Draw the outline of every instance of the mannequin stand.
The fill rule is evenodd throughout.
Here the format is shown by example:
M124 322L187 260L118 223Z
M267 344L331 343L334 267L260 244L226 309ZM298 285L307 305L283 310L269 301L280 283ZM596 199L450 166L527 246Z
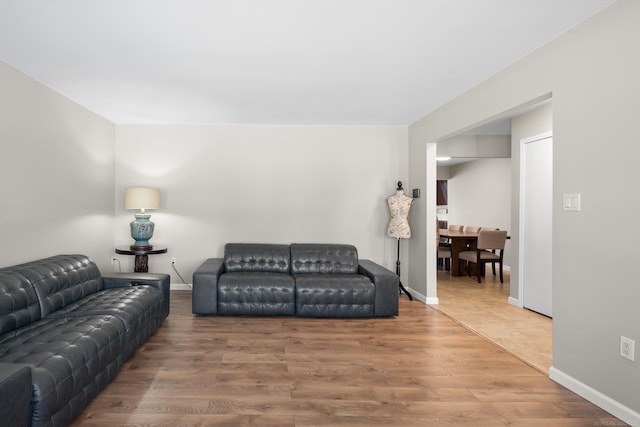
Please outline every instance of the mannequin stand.
M397 252L396 273L397 275L400 279L400 238L397 238ZM400 293L404 292L406 294L410 301L414 300L413 299L412 296L406 289L403 285L401 281L399 281L399 287Z

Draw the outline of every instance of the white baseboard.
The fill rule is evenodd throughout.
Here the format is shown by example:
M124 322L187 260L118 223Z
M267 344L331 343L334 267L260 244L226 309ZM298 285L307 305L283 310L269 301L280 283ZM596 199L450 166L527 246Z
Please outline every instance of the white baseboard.
M631 426L640 426L640 414L632 409L618 402L598 391L555 368L551 367L549 370L549 377L554 381L564 386L587 400L618 418Z
M524 308L523 307L520 302L520 300L512 297L508 297L508 303L511 305L513 305L520 308Z
M423 295L414 290L407 286L407 290L411 295L414 300L418 300L424 303L426 303L427 298ZM407 297L404 293L400 293L400 298L407 298Z
M190 284L175 283L171 283L170 286L170 290L192 290L192 285Z
M427 304L433 305L437 305L439 304L439 300L438 297L428 297L427 296L426 301L422 301L425 302Z

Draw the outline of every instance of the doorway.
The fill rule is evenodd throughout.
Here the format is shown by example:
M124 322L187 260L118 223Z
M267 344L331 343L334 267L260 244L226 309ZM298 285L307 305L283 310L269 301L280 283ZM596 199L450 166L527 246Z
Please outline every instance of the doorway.
M521 140L521 181L520 234L520 257L521 263L519 283L519 292L523 307L552 318L552 230L553 176L553 140L551 134L544 134Z
M494 289L501 292L498 298L500 304L493 309L476 304L474 310L479 320L489 316L503 316L498 311L498 307L504 307L505 311L513 312L513 307L509 308L509 304L522 307L522 292L519 292L521 282L520 277L522 266L521 241L521 224L519 208L520 204L522 173L520 162L520 142L531 135L541 135L545 132L550 132L552 125L552 110L550 94L546 99L533 101L525 106L520 107L504 113L503 118L510 117L512 122L509 139L516 142L512 147L511 175L506 180L516 186L511 191L512 202L510 210L514 214L506 227L512 237L510 249L513 255L512 261L513 275L505 274L505 287L492 283ZM437 288L441 308L466 313L463 306L457 304L464 296L460 292L465 291L465 281L454 283L450 277L445 275L443 279L449 282L449 292L441 291L439 282ZM547 327L549 331L532 349L541 351L545 357L552 358L551 319L529 310L521 310L523 315L530 315L537 321L548 322ZM532 320L519 323L517 335L521 337L526 336L532 331L537 331ZM515 325L514 321L502 319L493 324L500 326L507 324ZM527 344L527 340L519 339L515 344L518 348ZM477 283L469 283L468 290L476 291ZM451 315L464 324L466 320L462 318L458 319L457 314ZM454 197L450 181L449 198ZM495 336L496 340L504 342L499 334ZM438 283L442 273L438 273ZM492 279L492 275L488 275L487 279ZM466 130L466 134L474 131ZM478 323L484 327L486 323ZM489 225L487 224L471 224L475 225ZM473 325L469 326L474 329Z

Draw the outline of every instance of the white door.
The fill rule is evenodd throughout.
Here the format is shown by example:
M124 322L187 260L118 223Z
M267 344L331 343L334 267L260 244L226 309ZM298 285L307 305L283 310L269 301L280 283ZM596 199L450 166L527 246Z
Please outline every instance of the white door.
M520 255L522 270L521 278L522 302L524 307L548 316L552 318L552 224L553 182L553 159L552 138L549 134L542 137L531 138L522 141L521 149L522 157L522 189L521 196L523 203L521 221L521 251Z

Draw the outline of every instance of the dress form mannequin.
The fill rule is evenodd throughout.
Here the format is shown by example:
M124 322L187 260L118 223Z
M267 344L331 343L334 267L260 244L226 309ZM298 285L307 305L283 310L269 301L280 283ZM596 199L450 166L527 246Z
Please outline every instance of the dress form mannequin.
M400 186L395 194L387 198L387 201L391 218L387 230L387 236L398 239L403 238L407 239L411 237L411 232L408 220L408 215L413 199L404 193Z
M387 236L397 239L397 252L396 273L400 278L400 239L407 239L411 237L411 231L408 221L408 217L413 198L405 194L402 188L402 182L399 180L396 193L386 199L391 217L387 230ZM401 282L399 282L400 290L405 292L411 301L412 295L406 290Z

